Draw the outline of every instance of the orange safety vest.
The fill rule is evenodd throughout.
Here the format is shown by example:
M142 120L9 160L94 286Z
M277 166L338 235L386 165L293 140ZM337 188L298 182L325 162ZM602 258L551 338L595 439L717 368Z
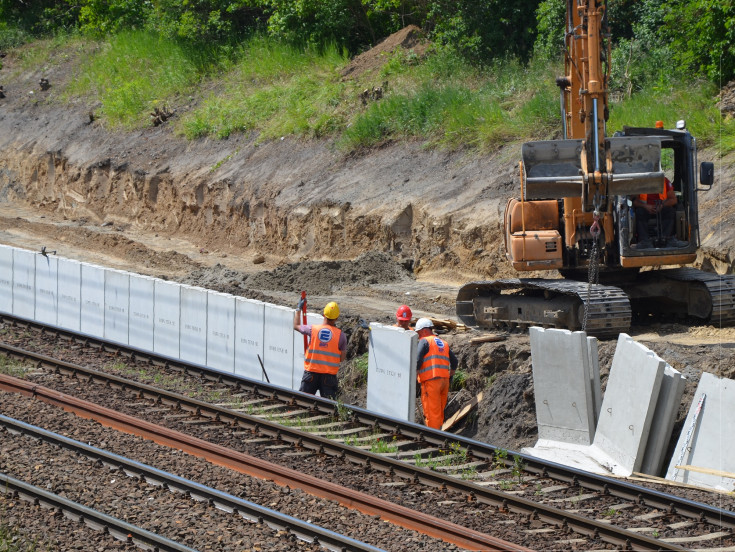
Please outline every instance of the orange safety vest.
M308 348L305 355L305 359L304 370L316 373L323 373L336 375L340 367L341 353L339 349L339 343L341 334L341 330L332 325L324 324L312 325L310 339Z
M429 350L424 357L417 374L418 382L421 383L438 377L445 378L450 378L451 365L450 364L448 344L436 336L428 336L424 338L429 344Z

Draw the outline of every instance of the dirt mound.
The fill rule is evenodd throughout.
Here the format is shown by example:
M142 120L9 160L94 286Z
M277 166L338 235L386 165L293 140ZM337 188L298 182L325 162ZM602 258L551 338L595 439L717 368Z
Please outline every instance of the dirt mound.
M347 286L356 285L371 285L412 280L411 273L385 253L370 251L360 256L353 261L309 261L284 265L272 271L254 274L248 277L244 285L257 289L298 292L305 291L311 295L325 295Z
M368 71L381 67L388 59L388 55L392 53L398 48L411 51L421 58L429 48L429 44L425 39L422 30L414 25L410 25L387 37L369 50L355 57L341 72L343 77L356 77Z

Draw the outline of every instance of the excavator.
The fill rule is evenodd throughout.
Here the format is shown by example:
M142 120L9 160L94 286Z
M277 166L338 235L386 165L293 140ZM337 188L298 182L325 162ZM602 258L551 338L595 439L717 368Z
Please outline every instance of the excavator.
M456 313L466 325L483 328L540 326L581 330L601 338L616 338L619 333L628 331L633 317L694 318L717 326L735 325L735 278L687 267L695 261L700 243L698 213L698 192L710 189L714 180L714 164L705 161L698 165L696 142L682 119L670 130L658 121L653 128L628 127L607 137L609 61L611 53L605 0L566 0L565 75L555 79L560 90L561 132L560 139L523 143L519 168L520 196L508 200L503 218L506 256L516 271L557 270L561 278L518 278L467 283L458 290ZM667 198L667 179L676 197L674 224L675 236L661 236L661 216L651 216L644 226L655 239L644 241L637 235L633 199L642 195Z

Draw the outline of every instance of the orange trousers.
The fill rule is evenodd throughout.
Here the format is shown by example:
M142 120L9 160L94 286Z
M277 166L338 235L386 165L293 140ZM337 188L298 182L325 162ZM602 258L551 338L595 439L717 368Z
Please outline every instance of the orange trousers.
M449 378L444 378L440 377L431 379L421 383L421 396L425 425L435 429L440 429L444 421L444 412L447 402L449 387Z

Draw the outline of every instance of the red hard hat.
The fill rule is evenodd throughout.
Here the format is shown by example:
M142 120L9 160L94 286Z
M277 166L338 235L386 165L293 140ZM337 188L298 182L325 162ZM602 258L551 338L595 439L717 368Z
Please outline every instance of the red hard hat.
M410 321L412 318L412 312L410 308L406 305L401 305L396 312L396 316L397 320L406 321Z

